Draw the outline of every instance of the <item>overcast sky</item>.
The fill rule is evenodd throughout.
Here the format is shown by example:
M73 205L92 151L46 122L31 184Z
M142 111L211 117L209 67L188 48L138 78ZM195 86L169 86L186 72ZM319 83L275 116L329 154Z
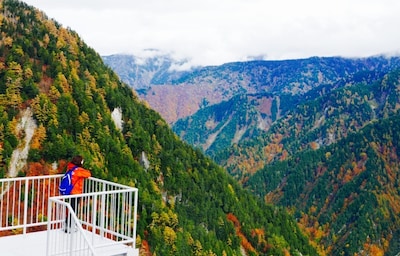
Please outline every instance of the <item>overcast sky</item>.
M77 32L84 41L102 55L121 53L141 55L144 49L157 49L164 53L169 53L178 58L189 58L194 65L218 65L226 62L247 60L253 58L272 60L303 58L314 56L329 56L362 57L380 54L398 54L400 50L400 1L396 0L220 0L114 0L110 1L100 0L25 0L26 3L40 9L53 19Z

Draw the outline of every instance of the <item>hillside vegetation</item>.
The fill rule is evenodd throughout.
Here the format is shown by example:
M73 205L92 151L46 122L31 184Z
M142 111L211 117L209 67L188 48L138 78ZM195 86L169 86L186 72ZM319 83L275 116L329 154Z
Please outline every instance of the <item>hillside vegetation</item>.
M331 85L319 85L302 94L268 93L243 94L233 97L227 101L201 109L196 114L175 123L174 130L191 144L201 148L218 163L225 167L232 176L268 203L278 204L287 207L296 217L320 250L330 255L365 255L379 253L393 255L398 249L399 205L395 202L399 201L400 192L397 188L397 179L400 173L397 140L400 100L399 90L400 84L400 70L395 64L392 69L384 72L380 70L359 72L352 76L343 78Z
M213 67L203 67L178 74L172 72L170 78L165 76L145 90L140 90L139 96L149 101L150 105L163 110L161 114L171 121L174 132L187 142L202 151L223 167L246 188L269 204L276 204L286 208L295 216L299 224L322 255L396 255L399 251L399 196L398 182L399 174L398 129L400 101L400 57L375 56L370 58L348 59L337 57L276 61L257 61L230 63Z
M65 163L75 154L82 154L86 160L85 167L91 170L94 176L137 187L139 192L137 239L141 255L316 255L317 251L310 244L294 220L284 208L266 204L245 190L220 167L202 153L178 138L161 116L140 100L130 87L122 83L117 75L105 65L99 55L81 40L75 32L65 28L36 9L16 0L0 0L0 153L0 177L7 177L11 168L13 153L25 143L28 135L19 129L22 117L29 114L35 123L26 161L16 170L19 176L59 173L64 170ZM149 166L141 164L143 154L149 161ZM116 120L112 113L122 113L121 120Z
M304 151L293 155L286 160L276 162L264 168L250 177L245 186L250 189L268 202L274 202L292 209L302 226L307 229L313 241L331 255L352 255L356 253L363 255L392 255L398 254L399 244L400 227L399 158L399 139L400 117L398 113L388 118L378 122L371 123L357 133L350 134L345 138L322 149Z

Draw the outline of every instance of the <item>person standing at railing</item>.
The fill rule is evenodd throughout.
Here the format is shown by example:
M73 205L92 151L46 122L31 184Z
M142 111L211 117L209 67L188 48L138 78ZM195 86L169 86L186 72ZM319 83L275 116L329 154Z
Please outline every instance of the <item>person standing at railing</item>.
M82 194L83 192L84 179L91 177L91 172L88 170L82 167L84 162L84 160L82 156L78 155L76 157L75 155L67 165L67 171L72 170L71 181L73 187L70 193L72 195ZM75 213L79 206L81 199L81 197L70 198L70 204ZM72 223L70 214L68 214L66 220L66 225L64 229L65 232L70 232L71 226L71 222Z

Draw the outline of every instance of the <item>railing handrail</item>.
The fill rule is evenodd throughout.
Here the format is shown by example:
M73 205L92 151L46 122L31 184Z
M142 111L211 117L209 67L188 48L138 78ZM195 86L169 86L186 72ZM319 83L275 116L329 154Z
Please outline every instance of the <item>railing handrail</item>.
M136 188L121 184L105 180L104 180L97 178L93 177L89 177L88 180L90 180L101 183L109 185L112 185L118 187L122 189L128 189L132 190L131 189L135 191L138 191L138 189Z
M0 182L5 181L11 181L16 180L14 181L23 180L37 180L47 178L52 178L61 177L64 175L62 174L52 174L50 175L46 175L34 176L16 177L10 177L2 178L1 177Z
M59 199L62 198L75 198L79 197L83 195L88 196L98 195L105 194L118 194L122 192L135 192L139 190L132 188L130 189L126 189L107 191L93 192L89 192L81 194L68 195L64 195L52 196L51 198Z

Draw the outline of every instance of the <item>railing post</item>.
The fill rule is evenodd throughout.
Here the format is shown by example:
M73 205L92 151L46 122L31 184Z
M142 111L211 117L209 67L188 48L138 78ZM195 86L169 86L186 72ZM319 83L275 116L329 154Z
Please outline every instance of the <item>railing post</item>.
M48 210L47 217L48 215L47 228L47 237L46 256L49 256L50 250L50 233L51 229L52 215L52 201L50 197L48 200Z
M92 218L93 222L92 235L92 242L96 233L96 229L97 213L97 200L96 196L93 196L93 203Z
M134 219L133 217L134 221L133 236L133 248L136 248L136 239L137 223L137 215L138 199L138 189L134 189Z
M106 184L103 183L103 187L101 197L101 208L100 217L101 215L100 225L101 229L100 230L100 234L103 238L104 234L105 221L106 215L105 217L106 201L106 197L105 199L106 193L105 195L106 188Z
M28 208L29 194L28 196L29 182L31 180L27 179L23 182L25 182L25 188L24 209L23 226L23 234L26 234L27 228L27 216ZM22 180L21 181L22 183Z

